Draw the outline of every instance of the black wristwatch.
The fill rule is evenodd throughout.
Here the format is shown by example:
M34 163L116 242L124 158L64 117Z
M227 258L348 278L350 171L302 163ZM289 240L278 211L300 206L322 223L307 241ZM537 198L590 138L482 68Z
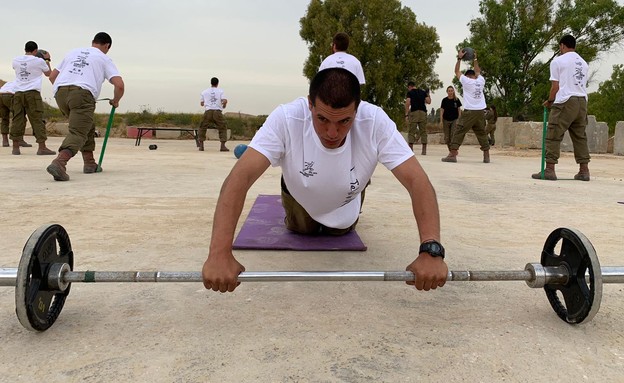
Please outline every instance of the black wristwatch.
M433 257L441 257L443 260L445 257L445 251L443 246L438 242L434 240L420 244L419 253L421 253L425 252L429 254Z

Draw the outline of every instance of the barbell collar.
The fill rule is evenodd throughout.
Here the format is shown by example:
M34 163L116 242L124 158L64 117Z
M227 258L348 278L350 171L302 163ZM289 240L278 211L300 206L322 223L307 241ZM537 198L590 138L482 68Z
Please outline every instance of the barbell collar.
M48 288L52 290L65 291L69 286L69 282L67 282L63 276L67 273L71 271L69 264L65 263L55 263L50 266L48 273L48 277L47 280Z
M559 266L545 267L538 263L530 263L525 266L525 271L528 271L532 275L526 281L527 285L532 288L542 288L547 284L552 284L565 285L569 280L569 270L564 266Z

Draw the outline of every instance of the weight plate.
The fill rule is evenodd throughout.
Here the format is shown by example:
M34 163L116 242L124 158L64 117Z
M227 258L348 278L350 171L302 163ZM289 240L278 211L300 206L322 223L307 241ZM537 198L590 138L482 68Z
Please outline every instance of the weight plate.
M600 265L594 248L590 241L579 231L566 228L559 228L552 232L545 242L540 262L544 266L566 266L569 277L567 284L545 284L544 289L551 306L560 318L569 323L576 324L591 320L599 309L602 296L602 278ZM555 254L556 246L561 241L560 254ZM563 304L559 298L557 291L563 296ZM586 273L590 275L586 279Z
M27 329L33 331L44 331L54 324L62 309L66 298L70 290L70 285L63 291L55 290L48 287L48 272L52 263L67 263L73 270L73 254L69 237L64 228L57 224L40 226L29 238L24 247L18 268L16 284L16 313L21 324Z

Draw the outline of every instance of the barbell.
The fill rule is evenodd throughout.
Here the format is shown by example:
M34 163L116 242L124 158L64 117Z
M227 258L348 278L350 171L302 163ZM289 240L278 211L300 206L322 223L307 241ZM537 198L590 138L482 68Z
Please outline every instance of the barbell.
M45 331L54 324L61 312L72 283L119 282L202 282L201 272L127 271L73 271L74 257L69 236L61 225L52 224L39 227L29 238L25 244L18 268L0 268L0 286L15 286L16 313L20 323L27 329L33 331ZM528 263L523 270L477 271L448 271L447 281L525 281L530 288L543 288L552 308L561 319L570 324L577 324L591 320L597 313L601 303L603 283L624 283L624 267L601 267L594 248L588 239L576 229L558 228L551 233L546 240L542 251L540 263ZM267 272L241 272L238 278L240 282L361 281L414 281L414 273L407 271L289 271Z

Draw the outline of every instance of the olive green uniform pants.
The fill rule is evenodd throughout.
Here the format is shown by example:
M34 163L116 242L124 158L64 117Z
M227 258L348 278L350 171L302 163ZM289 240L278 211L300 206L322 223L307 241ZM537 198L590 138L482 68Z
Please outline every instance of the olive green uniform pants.
M590 157L586 134L587 118L587 100L583 97L572 96L565 102L561 104L553 104L550 111L545 142L545 163L557 164L560 156L560 145L567 130L572 141L575 159L577 164L585 164L590 162Z
M342 235L354 230L358 222L359 218L349 227L344 229L331 228L323 225L313 219L309 214L295 199L289 192L282 176L281 183L281 196L282 202L285 212L285 225L288 230L301 234L317 234ZM365 195L365 189L370 184L370 180L361 192L361 206L363 206Z
M95 149L95 130L94 115L96 102L91 92L80 87L71 85L58 87L55 97L58 107L68 119L69 124L68 128L69 132L59 148L59 152L65 149L69 149L75 156L78 151L93 152Z
M10 138L13 140L21 140L25 134L26 122L26 115L30 123L37 143L44 143L47 139L45 124L43 120L43 101L39 91L35 90L20 92L16 92L13 97L13 118L10 130Z
M480 145L481 150L484 151L489 150L490 147L485 129L486 124L485 115L483 110L464 110L458 121L456 130L452 138L450 148L452 150L458 150L464 140L466 133L472 129Z
M2 93L0 96L0 134L9 134L10 130L9 131L10 125L10 117L12 113L12 109L13 95L12 93Z
M408 143L413 144L418 142L419 139L422 144L427 144L428 140L427 132L426 128L427 120L427 112L421 110L417 110L409 113L408 120Z
M216 127L218 129L220 142L224 143L227 142L227 123L225 119L221 110L206 110L203 117L199 130L199 141L206 141L206 132L208 128Z
M451 121L443 119L443 123L442 124L443 126L444 142L449 148L452 141L452 138L455 132L457 123L457 119Z
M495 138L496 124L494 123L487 122L486 127L486 132L491 145L494 145L495 143Z

